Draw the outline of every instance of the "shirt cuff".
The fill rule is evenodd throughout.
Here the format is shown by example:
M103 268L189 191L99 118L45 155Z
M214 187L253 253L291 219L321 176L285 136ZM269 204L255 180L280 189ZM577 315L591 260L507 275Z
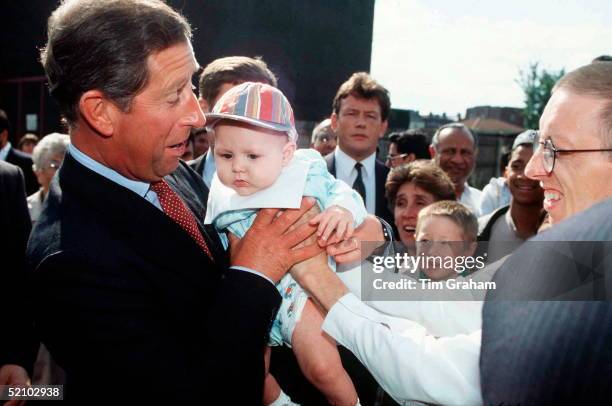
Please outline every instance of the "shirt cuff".
M231 266L230 269L234 269L240 271L251 273L259 276L269 281L272 285L276 286L276 283L268 277L262 273L251 269L239 266Z

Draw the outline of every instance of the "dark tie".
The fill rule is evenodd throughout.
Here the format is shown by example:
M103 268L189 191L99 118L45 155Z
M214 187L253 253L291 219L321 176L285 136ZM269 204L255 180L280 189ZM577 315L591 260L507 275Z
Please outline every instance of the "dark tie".
M203 250L210 259L214 261L210 251L197 225L196 219L191 211L186 206L179 196L174 192L164 180L159 181L151 184L151 188L157 195L161 206L166 215L183 228L195 241Z
M359 162L355 163L355 168L357 172L357 177L354 182L352 188L360 194L365 204L366 200L366 192L365 187L362 176L362 171L363 165Z

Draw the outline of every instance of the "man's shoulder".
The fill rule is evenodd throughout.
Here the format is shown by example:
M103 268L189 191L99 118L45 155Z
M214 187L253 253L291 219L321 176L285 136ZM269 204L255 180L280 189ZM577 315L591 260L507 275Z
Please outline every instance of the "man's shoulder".
M22 171L18 166L8 162L2 161L0 161L0 176L4 179L18 179L21 175Z
M375 168L377 172L382 174L385 176L389 173L390 169L390 168L385 165L385 163L377 159L375 159Z
M609 198L575 215L574 215L555 225L548 230L533 238L534 241L612 241L612 198Z
M482 192L480 189L474 187L467 184L467 188L465 189L468 189L470 194L479 198L481 196Z
M12 163L21 167L24 165L32 165L32 160L31 155L11 147L7 156L7 162Z

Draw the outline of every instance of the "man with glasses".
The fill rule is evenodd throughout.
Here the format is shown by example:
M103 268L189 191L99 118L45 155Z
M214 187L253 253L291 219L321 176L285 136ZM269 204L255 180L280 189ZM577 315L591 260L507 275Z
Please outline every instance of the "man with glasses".
M413 129L402 132L389 134L389 152L386 160L386 164L390 169L413 161L419 159L430 159L426 134L420 130L416 129Z
M505 262L495 276L496 290L490 291L484 304L482 330L446 337L434 337L423 327L446 321L423 317L419 323L381 315L361 302L331 273L293 276L327 312L323 329L339 343L353 351L390 395L399 401L415 400L439 404L603 404L609 402L610 373L612 366L612 307L608 301L588 301L588 293L579 301L540 301L516 300L518 296L549 299L533 288L548 288L565 283L562 287L573 293L573 286L559 276L575 276L569 282L580 284L587 275L571 274L576 268L586 270L597 259L610 269L608 250L593 250L590 256L573 257L544 249L534 241L612 241L612 155L612 64L599 63L585 66L565 75L555 87L540 121L540 148L533 156L526 169L527 176L540 181L545 191L545 206L555 224L551 229L527 242ZM441 314L452 318L452 311L460 311L456 303L451 303ZM606 291L599 292L594 283L590 298L604 299ZM493 301L500 297L514 300Z

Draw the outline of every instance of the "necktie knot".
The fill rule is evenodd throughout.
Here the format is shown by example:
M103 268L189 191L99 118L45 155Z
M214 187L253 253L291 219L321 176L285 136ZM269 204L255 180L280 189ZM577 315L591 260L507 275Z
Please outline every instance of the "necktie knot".
M151 190L152 190L157 194L159 199L161 200L162 196L167 196L168 193L173 193L168 184L163 179L160 181L151 183L150 186Z
M197 225L195 217L182 200L170 187L166 181L162 180L150 184L150 189L156 193L161 206L165 214L169 217L189 234L194 241L199 245L210 259L214 261L210 251Z

